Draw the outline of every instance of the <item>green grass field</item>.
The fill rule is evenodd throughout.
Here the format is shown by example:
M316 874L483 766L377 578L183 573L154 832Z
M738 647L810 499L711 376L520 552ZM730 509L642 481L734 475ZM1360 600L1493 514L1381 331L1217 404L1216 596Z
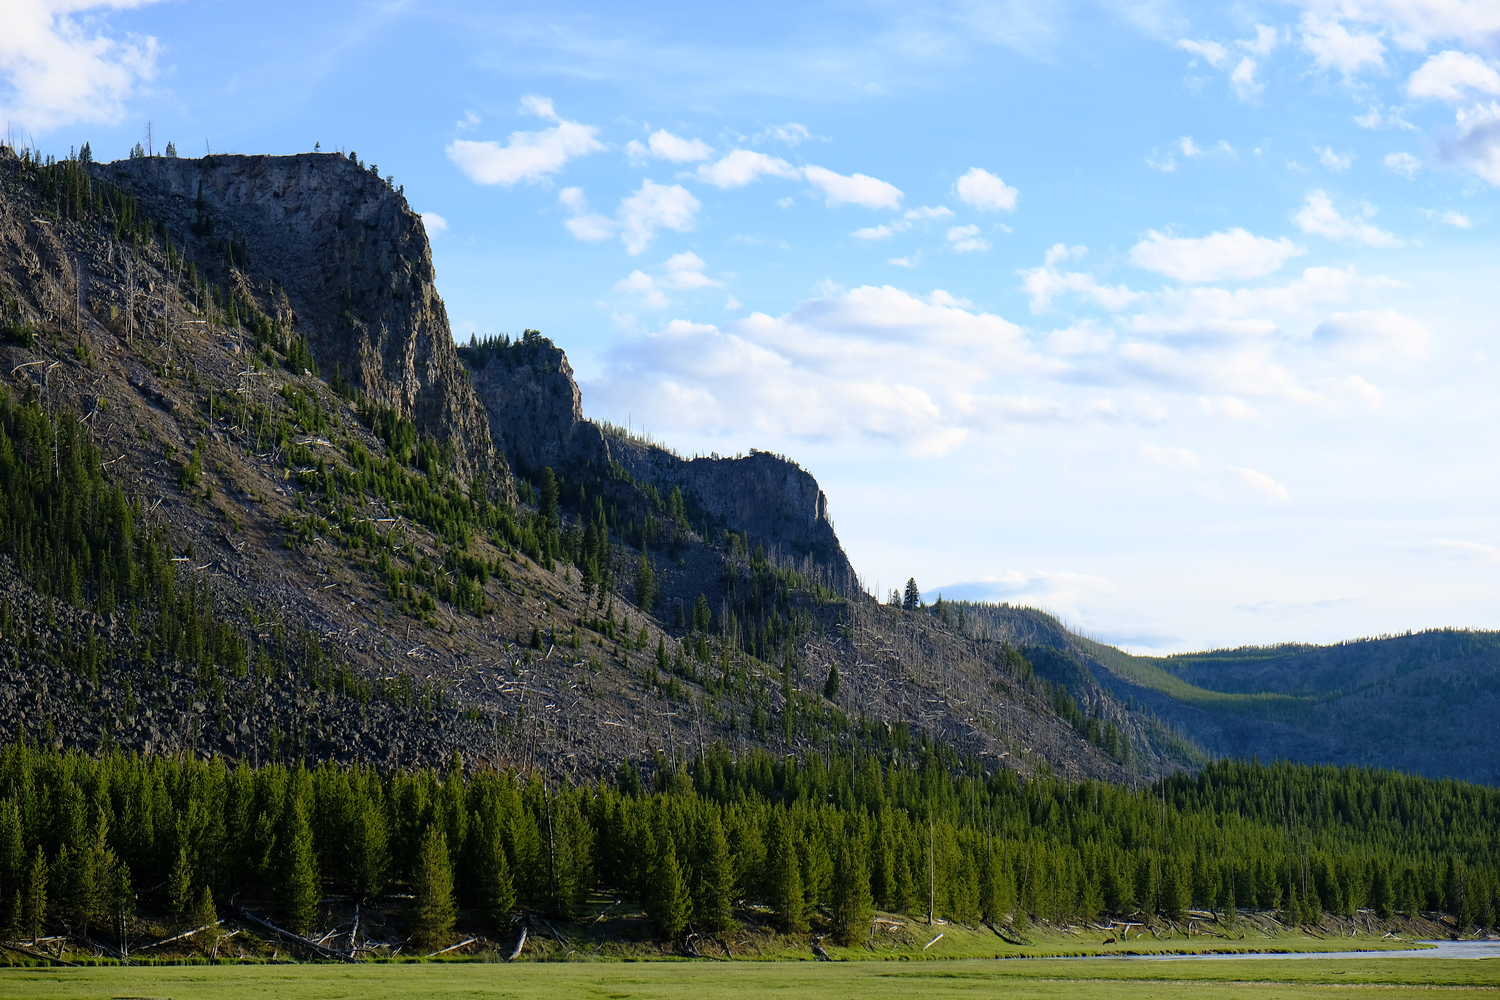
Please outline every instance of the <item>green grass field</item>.
M125 1000L229 1000L233 998L353 998L359 1000L442 997L595 998L602 1000L748 1000L755 997L795 997L799 1000L917 1000L928 997L999 997L1014 998L1095 997L1148 1000L1208 1000L1249 997L1276 1000L1301 997L1401 997L1500 992L1500 960L1371 959L1229 960L1206 962L1154 962L1117 959L820 963L764 962L580 962L535 964L445 963L351 966L310 965L0 970L0 996L17 1000Z

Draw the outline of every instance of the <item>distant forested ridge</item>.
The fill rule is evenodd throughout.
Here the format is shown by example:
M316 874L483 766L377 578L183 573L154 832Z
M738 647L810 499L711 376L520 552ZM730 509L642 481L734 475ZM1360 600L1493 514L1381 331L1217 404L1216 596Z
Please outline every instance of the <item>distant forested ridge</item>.
M690 761L658 759L648 780L627 763L614 781L572 786L509 771L391 771L327 763L317 768L105 752L98 756L40 748L23 740L0 751L0 924L28 935L55 923L109 925L124 908L179 912L202 895L260 901L294 929L313 927L321 897L370 898L397 891L455 893L436 908L476 924L503 927L516 906L564 917L579 915L586 894L599 887L642 902L664 938L679 934L689 921L702 933L728 930L746 902L765 904L785 931L804 931L820 907L848 935L867 924L871 907L974 924L1036 917L1063 920L1142 912L1177 916L1189 909L1276 909L1287 922L1313 921L1322 913L1445 911L1464 928L1494 922L1500 845L1500 792L1459 782L1419 779L1384 771L1224 762L1141 789L988 772L926 741L881 755L813 754L803 763L757 751L738 757L717 746Z

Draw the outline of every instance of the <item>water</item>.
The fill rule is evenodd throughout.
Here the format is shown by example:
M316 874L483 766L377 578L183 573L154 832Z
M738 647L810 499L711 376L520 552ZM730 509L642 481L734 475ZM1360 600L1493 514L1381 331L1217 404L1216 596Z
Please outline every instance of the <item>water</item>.
M1416 957L1432 959L1473 959L1500 958L1500 941L1461 941L1440 940L1415 942L1434 947L1395 950L1276 953L1224 953L1111 956L1105 955L1088 957L1109 958L1125 958L1150 961L1289 959L1375 959Z

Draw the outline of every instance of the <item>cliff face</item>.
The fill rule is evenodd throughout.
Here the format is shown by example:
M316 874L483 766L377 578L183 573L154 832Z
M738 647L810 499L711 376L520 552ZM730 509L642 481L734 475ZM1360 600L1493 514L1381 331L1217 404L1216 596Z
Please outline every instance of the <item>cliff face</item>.
M464 349L460 352L471 369L473 385L486 412L494 442L520 474L531 476L548 466L558 469L595 462L608 463L608 450L599 428L584 418L581 408L581 394L565 353L546 338L529 331L521 341L499 351L487 348Z
M604 431L582 415L580 391L564 351L548 339L529 330L522 340L504 345L483 345L459 351L468 365L496 444L523 475L534 476L546 465L560 471L619 463L637 483L654 485L662 496L676 486L710 518L786 556L816 561L842 583L853 583L854 574L828 516L827 499L812 476L793 461L761 451L739 458L700 457L688 461L656 445Z
M453 443L455 473L466 481L495 460L485 416L456 356L445 306L436 291L430 248L421 219L389 183L339 154L301 154L293 156L215 156L203 159L155 158L119 161L94 167L96 174L132 192L194 257L229 260L232 281L258 300L268 314L280 314L309 345L325 379L338 374L379 404L412 421L420 431Z

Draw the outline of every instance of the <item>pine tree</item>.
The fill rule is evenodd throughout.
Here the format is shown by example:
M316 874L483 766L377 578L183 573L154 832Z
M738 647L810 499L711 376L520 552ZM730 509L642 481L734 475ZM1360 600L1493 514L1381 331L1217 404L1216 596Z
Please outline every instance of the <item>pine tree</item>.
M436 826L429 826L423 836L412 881L412 902L409 916L414 944L422 951L441 949L450 942L456 915L453 897L453 881L446 837Z
M657 846L656 855L650 871L648 892L644 907L657 933L661 938L674 939L681 935L692 915L692 901L678 861L674 843L669 831L664 826L657 831Z
M22 905L22 932L33 939L41 935L47 913L48 865L42 849L39 844L27 875L24 901Z
M502 839L498 820L493 820L484 827L480 850L480 862L478 895L480 906L491 926L502 929L508 921L516 903L516 893Z
M735 881L734 863L717 809L710 811L701 826L699 841L698 861L694 868L695 886L693 901L693 912L701 927L710 934L718 934L730 930L734 924L732 911Z
M794 933L806 931L808 927L800 860L789 818L784 818L778 809L773 811L771 827L768 833L767 879L772 909L777 915L784 931Z
M840 680L836 665L831 665L823 689L824 698L831 702L836 701L840 684Z
M551 467L545 467L542 471L538 513L546 530L551 534L555 534L559 527L559 489L555 474Z
M352 853L350 863L353 876L353 889L359 897L368 899L379 895L384 888L390 859L388 830L384 810L379 802L366 798L362 804L349 848Z
M644 611L650 613L654 605L656 596L653 570L650 558L643 543L641 554L637 562L635 585L636 604Z
M195 935L203 949L211 953L217 949L221 936L218 927L218 917L210 888L205 884L192 909L189 924L194 928L205 928Z
M192 867L186 847L179 848L167 886L169 913L173 926L180 929L189 915L193 904L192 889Z
M908 581L905 587L902 603L902 607L907 610L916 610L922 606L921 595L913 576Z
M282 860L280 884L278 893L283 919L291 931L303 933L311 929L317 917L317 910L321 895L321 879L310 828L300 803L288 802L287 811L291 813L288 843Z
M840 844L834 870L833 893L833 927L836 940L843 945L852 945L865 938L869 932L873 906L870 889L867 864L862 838L846 833Z

